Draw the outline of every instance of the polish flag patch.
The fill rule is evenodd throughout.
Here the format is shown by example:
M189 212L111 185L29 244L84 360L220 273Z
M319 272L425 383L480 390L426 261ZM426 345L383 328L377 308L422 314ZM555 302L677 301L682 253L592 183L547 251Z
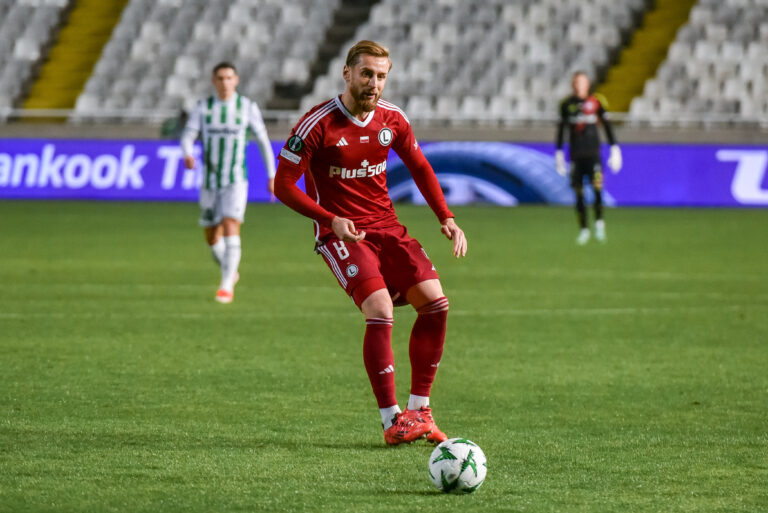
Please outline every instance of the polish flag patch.
M369 143L369 136L360 136L360 143Z

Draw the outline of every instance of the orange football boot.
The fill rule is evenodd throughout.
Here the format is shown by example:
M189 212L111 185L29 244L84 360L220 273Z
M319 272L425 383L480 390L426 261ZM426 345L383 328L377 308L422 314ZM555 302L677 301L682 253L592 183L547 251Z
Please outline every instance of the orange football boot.
M231 303L233 300L233 293L223 289L219 289L216 294L215 299L217 302L225 304Z

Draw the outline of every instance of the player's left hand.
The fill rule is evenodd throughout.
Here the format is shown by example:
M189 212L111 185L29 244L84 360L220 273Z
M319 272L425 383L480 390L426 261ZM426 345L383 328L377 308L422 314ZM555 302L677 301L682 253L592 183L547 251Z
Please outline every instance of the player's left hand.
M618 145L615 144L610 146L610 154L607 162L609 167L613 173L618 173L621 169L623 164L622 159L622 154L620 149Z
M452 253L457 258L465 256L467 251L467 240L464 233L456 224L454 218L447 218L441 225L441 231L448 239L453 241L453 248Z
M270 202L275 202L274 187L274 178L270 178L268 181L267 188L270 195Z

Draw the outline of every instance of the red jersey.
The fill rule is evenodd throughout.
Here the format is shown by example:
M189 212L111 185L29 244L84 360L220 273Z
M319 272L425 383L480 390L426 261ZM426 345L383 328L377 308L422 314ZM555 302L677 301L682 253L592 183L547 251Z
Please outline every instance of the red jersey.
M275 194L283 203L315 221L315 235L318 242L333 232L330 227L332 219L337 216L352 220L356 228L367 231L399 225L388 190L386 180L387 158L390 148L394 149L410 171L419 189L440 221L454 216L448 208L434 171L419 148L409 121L401 109L385 100L379 100L376 108L363 120L356 119L344 106L339 96L311 109L292 130L291 135L280 153L275 183ZM303 173L305 177L306 194L294 185Z

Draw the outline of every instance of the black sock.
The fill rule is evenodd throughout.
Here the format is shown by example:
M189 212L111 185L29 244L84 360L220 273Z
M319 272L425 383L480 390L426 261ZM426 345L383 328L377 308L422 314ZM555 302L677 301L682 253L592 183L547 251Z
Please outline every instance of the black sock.
M582 229L587 228L587 215L583 191L579 190L576 193L577 202L576 200L576 209L579 223Z
M603 210L602 193L600 189L595 189L594 192L595 198L594 202L594 206L595 216L596 220L601 220L603 217Z

